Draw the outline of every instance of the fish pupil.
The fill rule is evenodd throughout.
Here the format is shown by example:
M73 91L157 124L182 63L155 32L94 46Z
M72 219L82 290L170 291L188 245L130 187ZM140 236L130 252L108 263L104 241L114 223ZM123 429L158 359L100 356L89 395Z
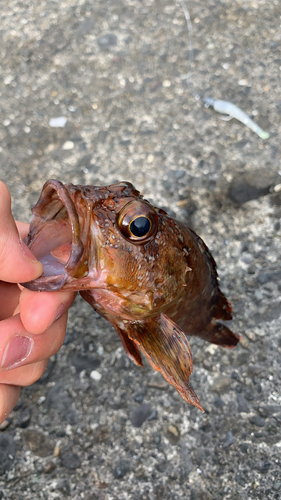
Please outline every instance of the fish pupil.
M130 232L131 232L133 236L140 237L146 236L151 227L151 223L149 219L147 217L143 216L139 216L130 223Z

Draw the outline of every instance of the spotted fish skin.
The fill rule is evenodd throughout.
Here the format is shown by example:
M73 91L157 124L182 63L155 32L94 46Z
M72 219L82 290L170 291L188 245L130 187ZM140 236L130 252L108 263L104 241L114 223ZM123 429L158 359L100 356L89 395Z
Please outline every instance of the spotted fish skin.
M189 382L193 367L192 358L188 337L194 335L224 347L234 347L240 338L217 319L231 320L232 307L219 288L215 261L204 242L196 233L145 200L130 182L122 182L107 186L76 186L51 179L45 183L40 198L32 210L33 215L26 243L37 258L42 262L44 271L41 277L23 285L32 290L77 290L85 300L114 326L129 357L138 365L142 365L141 351L146 356L153 368L161 372L168 382L172 384L184 399L202 409L198 399Z

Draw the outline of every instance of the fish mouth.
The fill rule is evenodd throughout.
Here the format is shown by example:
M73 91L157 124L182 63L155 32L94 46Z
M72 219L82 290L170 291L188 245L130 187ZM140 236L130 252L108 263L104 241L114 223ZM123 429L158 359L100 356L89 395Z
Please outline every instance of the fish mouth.
M29 232L25 240L25 242L35 256L43 264L43 273L38 279L21 284L30 290L39 291L53 291L61 289L64 286L71 283L71 289L75 290L75 280L87 276L88 272L88 262L87 251L80 237L81 230L79 217L67 185L55 180L50 180L45 183L38 201L32 210L33 215L30 226Z

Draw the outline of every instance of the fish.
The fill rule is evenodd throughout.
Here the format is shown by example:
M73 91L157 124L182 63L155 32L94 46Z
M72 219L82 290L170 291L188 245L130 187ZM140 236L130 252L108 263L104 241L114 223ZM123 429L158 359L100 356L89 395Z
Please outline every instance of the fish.
M32 218L25 242L43 266L43 274L38 278L22 285L33 291L50 291L65 290L78 291L89 304L114 327L129 358L138 366L143 366L141 352L146 356L151 366L162 374L169 384L173 385L183 399L204 411L195 392L188 381L194 368L189 337L196 336L216 345L231 348L236 347L240 337L219 320L232 320L232 307L219 288L216 264L207 246L195 232L146 200L130 182L120 182L107 186L74 185L51 179L45 183L38 201L32 209Z

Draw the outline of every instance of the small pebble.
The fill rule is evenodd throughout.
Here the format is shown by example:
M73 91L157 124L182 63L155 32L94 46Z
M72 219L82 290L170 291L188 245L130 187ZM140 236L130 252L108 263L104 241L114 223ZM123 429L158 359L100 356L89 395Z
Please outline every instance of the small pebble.
M74 142L72 141L67 141L62 145L62 149L65 150L72 150L74 147Z
M220 397L216 397L215 399L214 397L213 403L215 407L215 408L220 409L224 407L225 406L225 402Z
M210 388L210 389L212 392L225 393L227 389L228 389L232 382L232 381L229 377L223 376L219 376L214 379L213 383Z
M24 428L28 427L29 423L30 423L31 419L32 412L30 408L25 408L21 413L18 419L17 423L18 427Z
M70 469L76 469L80 467L81 466L81 462L80 458L77 453L66 453L61 456L62 461L62 465Z
M67 122L67 118L62 116L54 118L53 118L49 120L49 126L52 127L56 128L57 127L63 128L66 124Z
M57 445L56 443L56 445L53 452L54 457L58 457L60 455L61 451L61 446L59 442Z
M101 356L104 354L104 350L103 346L100 345L97 349L97 354Z
M63 478L58 480L56 486L56 490L60 491L64 496L70 496L71 492L71 488L70 484L67 479Z
M122 460L120 462L116 464L114 469L113 474L116 479L121 479L126 475L129 470L130 466L128 461Z
M238 82L239 86L249 86L249 84L247 80L243 79L242 79Z
M238 406L238 410L241 414L241 412L245 413L249 413L250 411L249 406L246 400L242 394L238 394L237 396Z
M232 433L233 432L229 431L227 433L225 442L224 447L228 447L235 442L235 438Z
M56 466L57 465L53 462L52 461L48 462L44 470L45 473L48 474L49 474L55 470Z
M144 398L144 394L142 393L138 393L134 395L133 398L136 402L140 404L142 403Z
M260 470L260 471L262 474L266 474L270 468L271 467L271 463L267 461L266 461L261 465Z
M278 185L275 185L273 189L275 193L276 192L280 192L281 190L281 184L276 184Z
M95 381L97 381L97 382L101 380L102 376L98 371L94 370L90 373L90 378Z
M248 340L244 337L241 337L240 340L240 345L245 349L249 349L249 345L250 345ZM244 357L240 358L243 359L243 358ZM247 354L246 352L245 354Z
M264 427L265 425L265 419L264 419L261 417L257 415L254 416L249 419L251 424L256 426L259 427Z
M169 423L165 431L165 434L168 439L170 442L170 443L174 445L178 443L180 440L181 434L180 436L180 431L176 425Z
M254 377L257 376L262 373L264 369L261 365L256 364L254 365L249 365L247 370L249 375Z
M154 375L153 373L147 385L148 387L162 390L166 390L168 385L168 384L164 378L160 373L155 373Z
M12 422L8 419L4 420L0 425L0 431L4 431L10 424Z
M105 33L97 38L97 42L100 49L103 50L109 49L109 48L117 45L118 43L118 39L116 35L112 33Z
M133 425L133 426L138 428L142 426L145 421L149 418L153 411L150 404L144 403L143 403L134 410L132 412L130 416L130 419Z
M165 88L169 88L171 86L171 82L168 80L164 80L163 83L163 87Z
M158 414L157 410L153 409L151 413L147 419L147 421L156 420L158 419Z

